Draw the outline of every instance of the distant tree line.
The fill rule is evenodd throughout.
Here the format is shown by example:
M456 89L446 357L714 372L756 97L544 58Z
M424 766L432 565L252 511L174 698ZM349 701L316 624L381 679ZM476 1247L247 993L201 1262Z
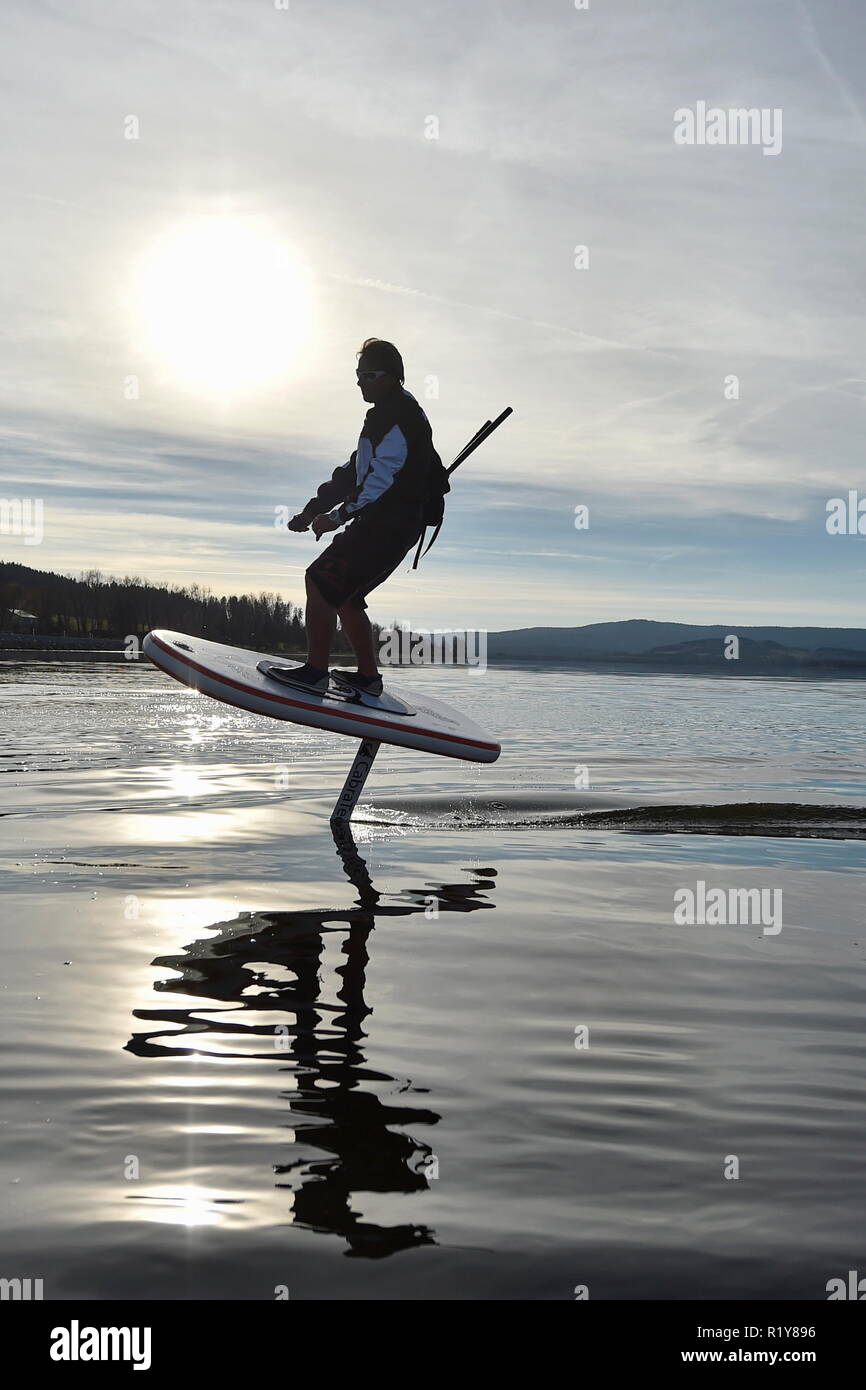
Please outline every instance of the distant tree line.
M115 579L93 569L75 577L32 569L19 564L0 561L0 630L10 630L15 620L11 616L15 610L35 615L37 633L42 636L122 640L130 636L142 637L153 628L168 628L228 644L271 651L304 649L306 643L302 608L274 593L216 595L197 582L182 588L151 584L136 575ZM339 632L336 645L338 652L350 650Z

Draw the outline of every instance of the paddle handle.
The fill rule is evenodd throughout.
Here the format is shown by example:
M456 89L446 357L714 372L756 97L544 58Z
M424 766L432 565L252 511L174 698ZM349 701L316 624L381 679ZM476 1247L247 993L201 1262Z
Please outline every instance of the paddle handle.
M493 421L487 421L477 432L458 455L446 471L448 476L503 423L505 419L513 413L513 407L508 407Z

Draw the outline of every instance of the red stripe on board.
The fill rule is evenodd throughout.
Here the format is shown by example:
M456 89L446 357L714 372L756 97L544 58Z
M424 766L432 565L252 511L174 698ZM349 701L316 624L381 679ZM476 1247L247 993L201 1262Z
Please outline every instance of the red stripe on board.
M182 653L170 647L151 633L151 641L169 656L212 680L258 698L300 709L321 713L322 706L309 704L303 701L258 690L232 678L209 670ZM430 738L493 751L499 751L499 745L482 741L467 739L441 732L436 732L413 726L410 732L418 732ZM400 731L402 726L369 717L341 711L336 717L385 728L394 731ZM152 662L162 671L157 662ZM165 674L174 675L169 670Z

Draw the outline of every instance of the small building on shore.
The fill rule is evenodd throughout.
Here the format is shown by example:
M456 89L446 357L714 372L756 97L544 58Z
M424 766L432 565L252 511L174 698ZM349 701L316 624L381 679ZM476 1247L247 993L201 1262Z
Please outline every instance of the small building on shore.
M8 632L12 632L30 636L36 636L38 620L36 616L19 609L5 609L0 611L0 628Z

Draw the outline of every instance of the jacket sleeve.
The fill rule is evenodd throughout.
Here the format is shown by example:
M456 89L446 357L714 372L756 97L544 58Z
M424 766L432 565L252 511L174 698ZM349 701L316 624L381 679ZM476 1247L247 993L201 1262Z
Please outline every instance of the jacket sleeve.
M337 504L343 502L356 491L355 463L356 453L353 452L349 461L335 469L330 480L320 486L315 496L311 498L303 509L303 514L311 518L329 511Z
M394 425L382 439L374 451L371 464L357 497L344 502L339 508L338 517L340 521L349 520L369 504L377 500L390 488L408 456L408 445L406 437L399 425Z

